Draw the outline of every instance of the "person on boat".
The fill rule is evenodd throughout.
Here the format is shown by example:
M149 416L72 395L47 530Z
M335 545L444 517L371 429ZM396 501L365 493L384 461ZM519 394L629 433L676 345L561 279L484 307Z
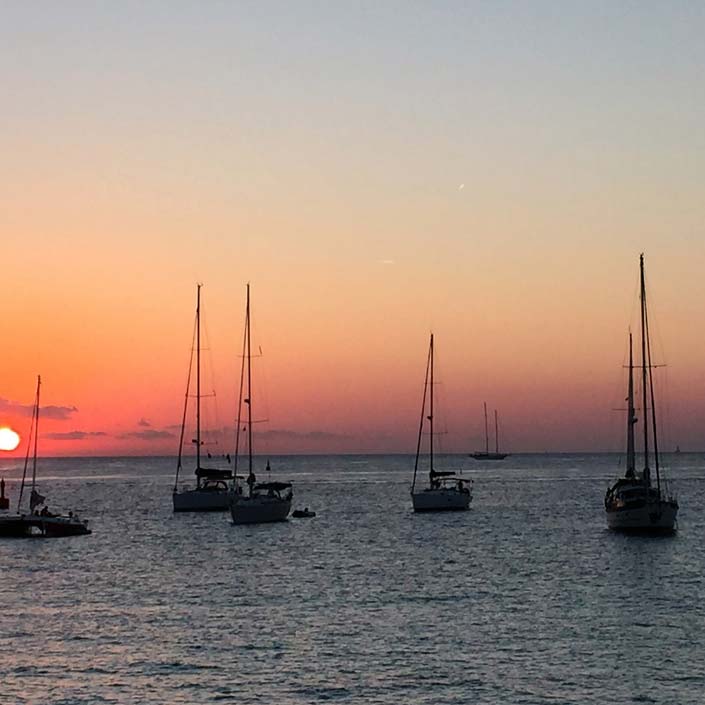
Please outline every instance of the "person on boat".
M249 487L249 495L252 496L253 491L256 481L256 477L254 472L250 471L246 481Z

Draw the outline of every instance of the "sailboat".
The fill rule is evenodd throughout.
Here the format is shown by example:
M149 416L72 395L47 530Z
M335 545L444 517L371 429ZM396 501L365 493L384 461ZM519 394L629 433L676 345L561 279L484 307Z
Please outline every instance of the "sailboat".
M182 469L184 436L185 434L193 357L193 349L189 367L181 429L175 481L172 495L174 512L195 511L227 511L229 504L229 491L228 482L233 476L232 471L228 469L207 468L201 466L203 441L201 435L201 291L202 285L198 283L195 327L196 347L196 401L195 410L196 432L193 441L196 447L196 488L183 487L179 489L179 477Z
M669 493L659 456L655 400L652 373L654 367L652 363L644 270L643 253L640 257L640 302L641 350L641 398L643 421L643 471L639 474L636 469L635 427L638 422L635 406L634 381L634 367L631 332L629 336L629 372L627 402L626 469L624 477L619 479L607 490L604 501L608 528L624 532L668 534L675 530L679 502ZM651 465L653 459L656 483L652 482Z
M495 436L495 451L490 453L489 446L488 421L487 414L487 405L485 401L484 404L485 440L486 440L485 451L480 451L470 454L471 458L483 460L501 460L506 458L508 454L499 452L498 427L498 417L497 410L494 410Z
M434 337L431 333L428 354L417 446L411 491L412 503L415 512L450 510L467 510L472 499L471 482L458 477L454 471L437 471L434 466ZM417 489L417 477L421 452L421 443L426 420L428 421L429 429L429 485L422 489ZM429 401L427 414L427 398Z
M233 483L233 487L230 497L230 507L233 524L247 524L286 521L291 509L293 494L291 483L278 481L257 482L253 467L252 410L252 390L250 288L248 283L247 290L245 328L243 343L243 349L239 407L238 412L238 440L242 423L241 413L243 402L247 409L245 422L248 442L248 474L246 480L247 490L239 483L237 473ZM242 398L244 376L247 382L246 397ZM235 459L236 467L239 450L239 441L236 441ZM268 460L265 468L268 474L272 471Z
M37 478L38 424L39 425L41 377L38 375L36 392L28 438L28 444L18 502L17 514L0 518L0 537L28 538L33 537L61 537L92 534L87 521L81 519L73 512L63 515L50 512L47 505L46 497L40 494L37 488ZM26 483L30 454L30 448L32 448L32 474L28 513L22 513L22 503Z

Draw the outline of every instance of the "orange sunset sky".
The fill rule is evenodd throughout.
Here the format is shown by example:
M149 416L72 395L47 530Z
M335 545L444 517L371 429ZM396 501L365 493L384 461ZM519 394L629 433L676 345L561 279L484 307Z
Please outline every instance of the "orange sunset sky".
M37 373L43 379L40 451L43 455L176 454L198 281L203 283L204 318L208 332L208 383L218 394L214 426L233 427L246 283L252 283L253 342L264 352L255 362L255 415L269 420L256 428L261 452L414 452L429 332L436 334L445 451L464 452L483 446L482 402L500 410L504 446L512 452L619 450L623 441L622 405L628 326L636 326L638 254L645 252L657 357L669 365L658 373L666 448L705 449L705 194L705 6L685 3L269 3L8 3L0 11L0 68L4 97L0 138L3 330L0 422L24 436L15 454L23 455Z

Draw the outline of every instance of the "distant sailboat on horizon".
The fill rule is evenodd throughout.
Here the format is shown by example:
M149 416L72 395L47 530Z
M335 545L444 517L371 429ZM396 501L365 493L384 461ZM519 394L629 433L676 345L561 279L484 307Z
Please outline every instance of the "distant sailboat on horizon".
M496 408L494 411L495 435L495 451L490 453L489 446L488 419L487 418L487 403L483 401L484 411L485 433L485 451L479 451L469 454L469 457L480 460L504 460L509 454L499 452L499 439L498 430L499 426L498 421L498 414Z

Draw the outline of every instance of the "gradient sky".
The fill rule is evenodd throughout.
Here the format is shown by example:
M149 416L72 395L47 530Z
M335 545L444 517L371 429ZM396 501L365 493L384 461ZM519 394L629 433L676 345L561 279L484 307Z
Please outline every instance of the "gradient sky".
M234 415L246 281L252 282L254 335L265 356L256 364L260 409L269 422L258 427L263 452L414 451L429 330L436 333L447 451L468 451L482 445L482 401L500 410L506 447L513 451L619 449L623 433L621 405L627 328L634 321L639 252L645 252L662 373L667 448L705 449L705 276L705 5L685 2L335 2L7 2L0 9L0 80L4 93L0 145L4 341L0 387L0 421L25 435L37 372L43 375L43 403L66 409L43 421L40 451L47 455L176 453L197 283L201 281L218 397L218 425L229 426Z

